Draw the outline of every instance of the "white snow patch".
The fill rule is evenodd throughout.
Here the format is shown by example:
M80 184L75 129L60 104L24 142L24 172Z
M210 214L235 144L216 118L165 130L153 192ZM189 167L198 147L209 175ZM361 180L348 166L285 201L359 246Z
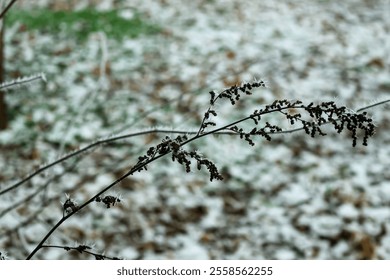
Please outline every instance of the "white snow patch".
M381 224L379 223L374 222L370 221L366 221L364 224L364 230L367 234L371 236L375 236L379 234L381 231Z
M201 223L202 227L209 228L215 227L219 225L223 222L223 216L222 212L223 206L223 202L221 198L210 198L204 202L208 205L209 212L208 210L207 216L202 219Z
M275 258L279 260L292 260L296 258L296 254L292 251L287 249L280 249L275 252Z
M343 225L343 224L342 220L338 217L329 215L324 215L322 216L314 217L310 222L310 226L315 233L319 235L329 237L333 237L340 233L342 229Z
M192 236L181 236L177 238L181 242L182 246L179 250L176 251L175 256L176 259L185 260L196 259L201 260L205 260L209 259L209 256L207 251L204 247L200 245L198 241L190 237Z
M349 249L349 244L344 241L340 241L332 248L332 252L335 258L339 259L343 259L344 258L344 254L348 253Z
M380 207L376 208L364 208L363 210L364 216L368 217L375 221L380 222L382 222L389 221L390 215L390 209L387 207Z
M358 217L359 213L359 212L356 208L356 207L351 204L342 204L337 210L339 216L346 218L354 219Z
M129 9L126 9L119 11L118 15L123 18L129 20L133 19L134 18L134 14L133 10Z
M390 201L390 184L387 182L382 182L384 183L380 184L379 189L379 193L381 197L384 201Z
M129 259L129 260L136 259L138 256L138 251L132 247L127 247L125 248L119 252L120 258Z
M288 206L291 206L298 205L307 201L312 197L309 194L302 186L294 184L291 184L289 188L281 192L279 197L281 198L283 203Z

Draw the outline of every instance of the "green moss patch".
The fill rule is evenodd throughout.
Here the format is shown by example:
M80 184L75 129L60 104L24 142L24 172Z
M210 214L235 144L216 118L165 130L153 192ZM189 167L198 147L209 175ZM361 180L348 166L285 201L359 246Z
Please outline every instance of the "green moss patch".
M27 30L41 30L39 31L60 34L64 34L68 36L74 36L75 39L82 40L88 36L92 32L102 31L106 33L108 37L120 40L121 38L131 37L133 38L142 35L152 35L160 32L160 27L144 20L140 14L135 13L131 19L126 19L118 15L118 11L113 10L111 11L101 12L91 9L76 11L54 11L46 9L34 10L31 11L18 9L11 9L7 16L7 24L21 23Z

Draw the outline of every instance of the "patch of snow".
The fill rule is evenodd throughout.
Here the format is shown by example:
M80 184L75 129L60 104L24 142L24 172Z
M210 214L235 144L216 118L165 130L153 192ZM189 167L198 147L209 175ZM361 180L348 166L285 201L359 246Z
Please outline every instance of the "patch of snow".
M390 209L387 207L382 207L374 208L370 207L372 208L364 208L363 211L364 216L369 218L375 221L380 222L388 222L390 218Z
M126 246L128 247L122 249L119 253L120 258L131 260L136 259L138 256L139 255L137 250L134 248L130 246Z
M390 184L387 182L383 182L378 186L379 190L379 194L381 198L382 198L384 202L389 202L390 200Z
M275 253L275 258L279 260L291 260L296 259L296 255L294 251L287 249L278 249Z
M343 223L341 219L340 218L336 216L326 215L319 215L321 216L314 217L310 220L309 225L311 228L317 235L329 237L333 237L339 234L341 231L343 227Z
M376 236L381 232L382 228L380 223L370 221L366 221L363 226L364 231L370 236Z
M216 227L222 224L223 224L223 216L222 212L223 206L223 201L219 198L210 198L205 201L205 202L207 206L209 206L207 215L203 218L201 222L201 226L205 228L211 228Z
M181 244L181 248L175 252L175 257L176 259L185 260L191 260L189 259L198 260L204 260L209 259L208 251L201 245L200 245L198 241L193 239L191 236L180 236L176 238L180 241Z
M350 247L348 243L344 241L340 241L332 248L332 252L333 256L337 259L344 259L346 254L349 252L349 247Z
M134 16L134 11L130 9L124 9L120 11L119 11L118 15L123 18L127 20L129 20L133 19L135 15Z
M355 219L359 216L359 212L354 205L347 203L349 204L344 204L340 206L337 210L338 215L344 218Z
M309 193L307 193L305 189L301 186L296 184L291 184L288 188L284 190L280 193L278 198L280 198L282 203L287 206L292 206L307 202L311 197Z

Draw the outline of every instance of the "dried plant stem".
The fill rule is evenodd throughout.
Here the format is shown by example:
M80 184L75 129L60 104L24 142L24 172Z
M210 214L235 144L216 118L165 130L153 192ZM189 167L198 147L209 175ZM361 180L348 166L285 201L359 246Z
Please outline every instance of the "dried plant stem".
M373 127L363 123L371 124L372 120L365 117L365 114L359 115L356 120L353 115L348 115L340 121L343 123L339 126L336 119L330 118L335 114L340 114L343 116L346 107L338 108L332 103L324 103L318 106L313 107L312 103L306 106L299 102L295 102L291 103L285 99L281 101L276 101L271 105L267 106L264 110L256 111L251 115L230 123L208 131L203 131L209 122L205 122L209 117L210 108L206 113L201 125L201 129L191 138L182 138L179 136L177 141L167 138L158 145L149 149L146 156L139 157L139 162L123 175L107 186L102 189L88 200L62 217L44 237L30 254L27 258L29 260L41 249L48 238L68 219L91 203L97 200L103 194L129 176L138 171L146 170L147 165L167 155L172 153L172 160L176 160L181 164L186 166L186 172L190 171L188 156L198 161L198 170L202 164L207 166L211 174L211 179L222 179L215 167L213 163L200 157L194 152L190 153L181 149L186 145L203 137L217 133L227 129L233 130L252 145L253 143L250 137L256 135L263 136L270 140L268 133L281 130L279 127L267 124L263 129L257 130L255 128L249 133L245 133L238 129L236 125L249 120L254 120L257 125L262 115L268 114L276 112L281 112L286 115L287 119L293 122L298 120L304 124L304 130L313 137L317 131L320 135L324 135L319 128L329 122L321 118L315 128L312 123L302 120L300 114L292 115L285 114L283 110L294 109L302 109L308 111L312 117L321 116L323 113L328 114L330 121L340 133L343 128L345 123L347 123L347 128L355 133L357 127L366 131L366 135L363 144L366 144L367 138L373 135ZM271 132L266 132L265 128L269 128ZM354 138L354 144L356 144L356 139ZM231 96L226 96L231 100Z

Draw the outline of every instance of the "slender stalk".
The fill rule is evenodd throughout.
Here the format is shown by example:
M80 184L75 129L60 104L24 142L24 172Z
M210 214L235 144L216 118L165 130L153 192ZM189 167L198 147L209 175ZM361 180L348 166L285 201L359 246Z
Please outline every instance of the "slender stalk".
M15 183L8 187L0 191L0 196L15 189L30 180L37 175L50 168L67 160L71 158L82 154L98 146L106 144L120 140L138 136L156 133L159 134L163 133L168 134L166 133L173 134L196 134L196 132L177 130L155 129L144 131L116 136L96 141L82 148L72 152L56 160L37 169L26 177L21 179ZM218 134L236 134L231 132L227 131L225 132L221 132Z
M4 16L12 6L17 0L12 0L1 13L0 15L0 19L2 19Z
M75 246L68 246L50 245L43 245L42 248L56 248L63 249L67 251L74 250L79 252L80 253L86 253L93 256L97 259L102 260L106 259L113 260L118 260L118 258L106 256L106 255L95 253L91 251L87 250L92 248L90 247L85 245Z
M4 47L5 49L4 42L4 38L5 20L0 18L0 82L1 84L4 80L5 74L5 59L4 52L5 54ZM4 130L6 129L8 125L7 110L7 104L5 98L5 94L1 89L0 94L0 130Z
M109 185L108 186L104 188L95 195L78 207L78 209L69 213L61 218L50 230L39 243L26 259L29 260L42 248L44 243L54 232L60 225L72 216L80 211L87 206L87 205L96 200L97 196L98 197L116 185L127 177L133 174L137 171L142 170L145 166L151 162L160 158L161 157L165 156L167 153L158 156L143 164L132 169L117 179Z

